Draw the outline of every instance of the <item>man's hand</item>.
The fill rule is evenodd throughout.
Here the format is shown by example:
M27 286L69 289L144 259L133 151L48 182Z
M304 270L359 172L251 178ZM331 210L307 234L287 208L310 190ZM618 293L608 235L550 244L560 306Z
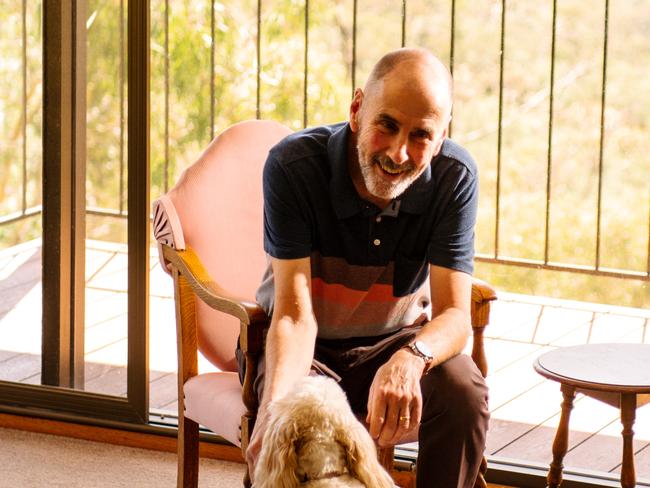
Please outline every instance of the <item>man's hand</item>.
M422 398L420 384L420 380L424 370L424 360L403 349L399 349L389 361L378 369L370 388L368 403L368 413L366 421L369 425L369 432L382 448L394 445L406 434L419 426L422 408Z
M248 465L249 475L252 483L253 480L255 467L261 451L263 437L267 428L269 416L268 409L261 405L258 410L256 421L246 452L246 461Z

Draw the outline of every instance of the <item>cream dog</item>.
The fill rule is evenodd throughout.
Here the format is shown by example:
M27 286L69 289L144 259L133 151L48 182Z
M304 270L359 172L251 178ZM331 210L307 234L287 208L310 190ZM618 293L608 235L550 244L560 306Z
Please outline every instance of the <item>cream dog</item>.
M319 375L302 378L285 397L269 406L269 423L263 439L262 448L254 473L254 488L291 488L298 487L321 488L394 488L393 480L378 462L374 443L365 428L354 416L344 393L334 380Z

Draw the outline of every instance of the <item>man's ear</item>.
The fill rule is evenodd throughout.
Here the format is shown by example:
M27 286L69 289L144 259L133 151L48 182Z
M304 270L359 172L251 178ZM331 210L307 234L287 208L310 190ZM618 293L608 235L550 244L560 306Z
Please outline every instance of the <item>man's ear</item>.
M352 132L356 133L359 129L359 116L363 100L364 95L362 89L356 87L350 107L350 116L349 121Z
M436 143L436 146L434 150L433 155L435 156L440 152L442 144L447 137L448 135L448 125L441 133L439 138Z

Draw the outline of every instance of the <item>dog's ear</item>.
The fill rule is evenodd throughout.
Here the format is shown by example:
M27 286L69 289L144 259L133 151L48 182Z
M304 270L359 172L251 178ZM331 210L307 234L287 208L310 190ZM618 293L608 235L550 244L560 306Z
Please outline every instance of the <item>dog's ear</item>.
M393 488L395 486L391 477L377 460L377 455L375 446L373 441L366 429L361 423L355 419L347 425L341 426L343 430L342 435L337 436L339 440L344 446L347 456L347 464L350 475L356 478L363 483L369 488Z
M296 476L297 466L296 444L297 436L297 429L290 415L272 415L272 417L263 438L261 453L256 464L254 478L254 488L296 488L301 484Z

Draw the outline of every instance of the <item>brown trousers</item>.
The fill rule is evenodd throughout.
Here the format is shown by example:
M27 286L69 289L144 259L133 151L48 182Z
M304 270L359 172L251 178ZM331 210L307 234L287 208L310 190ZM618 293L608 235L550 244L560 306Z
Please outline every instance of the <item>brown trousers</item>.
M473 488L483 455L489 418L487 386L479 370L467 355L458 355L430 370L421 380L423 407L421 422L418 434L419 448L417 467L417 488ZM314 373L328 375L337 380L347 395L352 409L359 417L366 418L368 394L376 370L389 359L393 353L413 339L419 327L410 327L385 336L356 338L340 340L317 339L312 369ZM264 362L263 357L258 367L258 374L255 384L257 394L261 398L264 376ZM244 365L243 358L238 349L237 354L242 379Z

